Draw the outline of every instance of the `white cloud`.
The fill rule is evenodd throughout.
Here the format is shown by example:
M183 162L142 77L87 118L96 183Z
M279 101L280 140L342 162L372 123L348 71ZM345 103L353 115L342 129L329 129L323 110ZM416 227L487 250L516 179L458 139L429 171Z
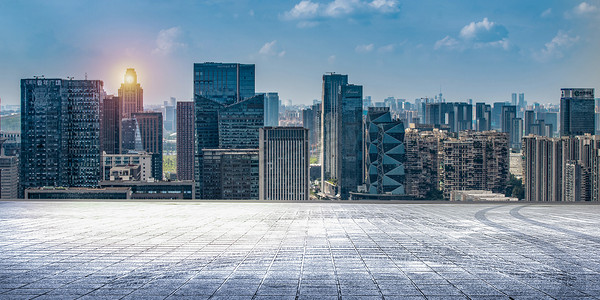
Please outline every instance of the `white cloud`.
M171 53L180 48L184 48L186 45L180 41L182 33L180 27L172 27L172 28L160 30L157 36L156 41L156 48L151 52L154 54L167 55Z
M371 1L359 0L335 0L324 3L313 2L310 0L303 0L298 3L290 10L282 14L282 19L287 20L296 20L305 22L310 21L312 22L297 26L303 28L310 27L320 24L315 21L333 18L353 17L369 15L381 15L397 13L399 10L399 5L398 0L375 0ZM308 24L311 26L306 26Z
M508 33L505 27L489 21L486 17L480 22L472 22L462 28L459 35L462 39L475 41L476 42L491 42L498 41L506 37Z
M437 41L435 44L434 48L436 49L445 48L454 49L458 47L459 46L459 42L455 39L449 36L447 36L442 39Z
M320 7L320 3L315 3L309 0L303 0L297 4L289 11L284 14L284 18L291 20L304 19L309 19L317 16Z
M557 34L551 41L545 44L543 49L533 55L536 60L544 62L553 59L560 58L564 56L564 51L571 47L575 44L580 40L580 36L570 36L568 33L561 30Z
M394 51L395 47L395 45L394 44L390 44L388 45L382 46L378 48L378 52L381 53L389 53Z
M581 15L593 13L598 11L598 9L596 6L589 4L587 2L583 2L581 3L572 10L577 14Z
M479 49L484 48L500 48L507 50L511 47L508 38L508 30L503 26L491 21L487 18L485 18L481 21L477 22L472 22L462 28L460 31L457 39L451 36L447 36L435 43L434 48L439 49L444 48L462 50L469 48Z
M543 17L547 17L551 15L552 13L552 8L549 8L547 9L543 12L542 12L540 16Z
M371 52L374 48L374 44L364 44L362 45L358 45L355 49L356 52L361 53L366 53Z
M331 55L330 57L329 55L328 62L330 64L334 64L336 60L336 56L335 55Z
M267 56L277 56L282 57L286 54L286 50L279 50L277 46L277 42L278 41L274 40L273 41L265 43L261 48L259 51L259 54Z

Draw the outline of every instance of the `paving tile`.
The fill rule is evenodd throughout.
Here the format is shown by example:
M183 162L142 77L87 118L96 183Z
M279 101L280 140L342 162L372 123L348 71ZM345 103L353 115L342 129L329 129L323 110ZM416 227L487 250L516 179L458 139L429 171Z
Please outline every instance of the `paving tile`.
M0 299L116 299L251 299L338 299L458 299L467 297L473 299L591 299L600 297L600 230L600 205L454 204L443 204L290 203L144 202L38 202L0 201Z

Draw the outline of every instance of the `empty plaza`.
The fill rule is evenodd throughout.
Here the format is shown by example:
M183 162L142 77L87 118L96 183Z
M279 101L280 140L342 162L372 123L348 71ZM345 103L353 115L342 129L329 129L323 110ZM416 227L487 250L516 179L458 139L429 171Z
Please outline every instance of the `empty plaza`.
M80 202L74 201L54 202L0 201L0 299L317 299L600 299L600 205L559 205L487 203L482 204L353 202L289 203L243 202Z

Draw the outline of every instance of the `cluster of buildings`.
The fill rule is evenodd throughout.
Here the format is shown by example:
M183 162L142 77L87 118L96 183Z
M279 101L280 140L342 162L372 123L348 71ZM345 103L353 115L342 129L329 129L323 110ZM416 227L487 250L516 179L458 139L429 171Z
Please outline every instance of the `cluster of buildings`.
M255 66L251 64L205 62L193 64L194 97L192 101L167 100L162 110L144 110L143 91L134 69L127 69L118 95L107 95L101 80L30 78L21 80L21 134L2 133L0 141L5 144L0 155L1 198L60 199L68 198L163 199L256 199L273 200L344 199L443 199L459 201L486 200L507 201L515 198L503 198L511 175L511 158L519 158L527 201L600 201L600 141L595 138L595 105L593 89L563 89L560 106L527 105L523 94L513 94L511 102L446 102L441 93L433 98L421 98L411 102L390 97L376 103L363 94L363 86L350 83L348 75L329 73L322 76L322 99L303 109L282 104L276 92L256 93L255 88ZM163 175L164 134L176 135L177 174ZM7 147L17 142L19 147Z

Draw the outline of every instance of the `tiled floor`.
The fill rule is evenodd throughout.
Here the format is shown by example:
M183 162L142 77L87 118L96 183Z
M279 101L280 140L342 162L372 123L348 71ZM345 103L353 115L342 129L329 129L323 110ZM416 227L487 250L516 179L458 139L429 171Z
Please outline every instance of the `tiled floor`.
M346 204L324 203L270 203L64 202L0 202L0 299L35 299L162 299L166 298L203 299L507 299L591 299L600 297L600 205L450 204Z

